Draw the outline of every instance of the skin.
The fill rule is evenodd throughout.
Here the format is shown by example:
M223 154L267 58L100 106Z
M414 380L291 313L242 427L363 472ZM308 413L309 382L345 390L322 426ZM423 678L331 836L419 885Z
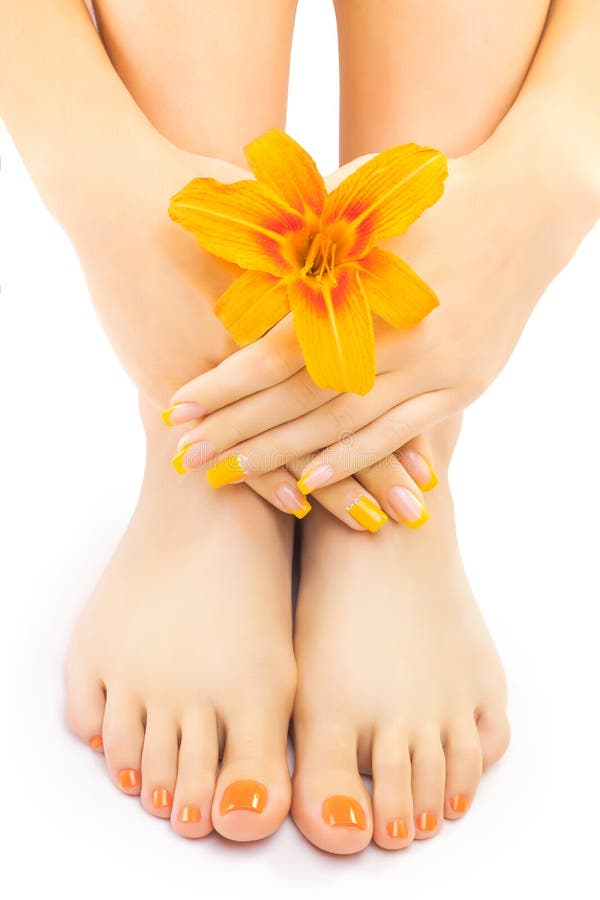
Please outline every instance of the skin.
M290 523L242 488L212 494L202 479L190 477L177 481L168 468L173 436L163 428L150 401L141 402L148 444L147 474L133 521L74 632L68 659L69 722L84 741L102 734L109 772L120 788L119 771L131 768L141 772L141 784L124 790L140 794L148 812L171 819L178 832L195 838L215 827L228 837L245 841L273 832L287 812L291 790L283 751L295 684L289 600ZM473 797L481 769L502 755L508 741L503 673L461 569L446 474L456 436L456 420L428 436L442 479L432 498L434 516L428 528L414 534L390 525L377 536L355 535L316 510L305 532L295 648L299 677L294 727L297 753L293 813L298 826L313 843L335 853L356 852L373 837L383 846L401 848L413 838L435 835L443 818L462 815L451 806L451 797ZM180 10L199 20L179 19L181 32L167 41L162 28L144 27L144 19L113 22L106 8L103 28L121 48L135 30L136 44L129 59L129 72L144 75L146 115L157 126L164 98L152 108L153 86L180 98L202 53L200 34L210 48L213 28L225 28L212 4L210 17L198 2ZM52 198L83 256L94 235L116 225L115 217L104 219L129 185L120 168L109 173L93 203L71 209L61 154L50 176L38 175L45 195ZM187 117L180 114L181 139L171 118L168 138L203 155L204 146L236 165L243 134L230 134L231 145L202 144L202 134L249 122L245 90L238 107L223 109L216 86L223 84L216 61L207 82L212 86L192 145ZM157 245L138 241L136 265L116 287L107 273L123 263L112 240L105 236L95 295L100 308L120 322L119 306L140 283L153 296L143 277ZM157 348L150 335L139 365L148 395L159 397L173 376L171 366L194 367L202 349L177 354L177 364L163 351L156 366L147 363ZM246 810L220 811L225 788L238 779L256 778L268 787L268 802L260 815ZM365 829L327 825L320 812L323 799L343 792L363 805ZM274 46L262 47L244 33L237 48L282 71L280 53L290 53L280 35ZM170 284L169 303L187 284L188 245L181 244L180 284ZM190 300L204 276L225 279L206 259L191 281ZM173 150L147 130L145 119L139 129L149 146L160 146L165 165ZM169 69L174 40L178 50L187 43L188 68ZM132 146L114 148L102 158L131 159L130 175L137 173ZM386 828L391 817L407 822L407 838L390 838ZM359 781L358 767L375 775L373 805ZM190 803L202 810L200 823L182 823L178 813ZM178 319L157 289L155 315ZM434 830L414 829L424 811L437 817ZM173 802L157 809L152 800L155 789L167 790ZM381 45L366 43L363 59L382 58ZM281 126L285 109L272 108L268 124ZM430 128L443 148L444 134L432 113ZM494 104L503 82L500 78L489 89L488 103ZM121 333L122 357L130 360L126 326ZM417 73L403 72L401 77L418 89ZM521 31L517 8L508 36ZM223 753L223 765L214 788L217 753ZM143 182L146 188L159 157L158 150ZM420 41L418 15L412 24L416 46ZM351 44L341 44L347 61L352 59ZM370 598L368 629L364 612L365 595ZM36 170L35 148L25 155ZM472 45L468 30L461 36L466 48ZM180 331L189 336L192 317ZM24 146L28 134L16 124ZM419 20L425 35L429 16ZM537 37L528 37L532 55ZM453 73L441 71L444 85ZM524 52L519 71L529 64Z
M379 376L372 391L364 398L348 394L337 397L310 384L300 353L282 354L294 329L287 319L257 342L177 392L174 401L198 401L209 414L198 427L182 437L182 443L208 439L220 454L245 454L251 476L310 453L315 454L303 474L324 464L330 467L313 486L331 484L386 456L395 447L470 404L488 387L507 361L537 300L600 216L597 158L600 148L599 100L600 66L595 48L600 31L598 4L555 2L533 63L526 52L514 71L526 79L520 90L518 75L500 80L516 49L512 45L500 62L484 65L480 53L495 32L499 45L508 21L503 15L496 22L491 6L474 27L472 56L468 48L455 86L451 59L446 58L448 80L439 81L456 91L456 107L469 110L463 144L458 143L456 127L446 144L429 138L411 100L400 127L392 127L388 144L407 139L414 120L415 138L460 156L451 162L444 197L402 236L384 245L408 261L441 297L441 306L416 328L402 333L379 322L376 337ZM528 4L518 43L529 33L530 53L536 48L544 22L545 4ZM439 18L431 17L421 46L436 46L448 17L456 12L454 4L440 3ZM358 24L341 28L342 39L359 43L369 31L364 6L357 5ZM347 155L370 145L355 135L362 118L357 113L342 144ZM432 90L430 67L424 73L421 58L415 60L414 83L420 85L419 99ZM476 129L471 117L495 79L497 93ZM364 111L363 91L378 94L361 69L348 82L358 85L359 111ZM395 98L393 90L381 92L383 107L403 105L406 81ZM436 121L445 122L449 104L443 90L434 104ZM386 53L374 66L396 84ZM514 102L496 131L490 123L490 109L500 115ZM475 90L471 66L485 68ZM374 115L380 124L387 120L376 101ZM400 52L402 74L412 58ZM370 25L381 47L387 37ZM416 7L406 4L410 21ZM380 141L384 124L374 129ZM390 47L398 36L392 26ZM385 497L375 494L386 511ZM346 170L356 167L360 160L349 163ZM272 360L282 360L273 372Z

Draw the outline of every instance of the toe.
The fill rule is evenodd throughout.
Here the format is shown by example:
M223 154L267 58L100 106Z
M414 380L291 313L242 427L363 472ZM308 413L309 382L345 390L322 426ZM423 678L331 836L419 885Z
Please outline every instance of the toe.
M213 710L194 710L185 715L182 720L177 779L174 796L171 820L173 829L179 834L188 838L197 838L205 836L212 830L211 806L214 794L216 774L218 762L218 739L215 715Z
M415 832L411 780L411 763L408 738L406 734L395 730L383 730L374 736L372 758L373 782L373 832L375 843L386 849L402 849L412 841Z
M67 722L71 731L90 746L94 751L103 752L102 729L105 706L105 694L103 686L99 679L87 672L69 670L67 677Z
M264 838L277 830L289 812L291 793L290 776L286 757L288 724L287 715L270 715L267 703L261 713L250 714L240 709L227 715L227 734L222 765L217 782L212 809L212 819L215 829L225 837L238 841L249 841Z
M481 743L474 719L468 721L455 723L448 728L445 743L446 769L445 803L444 812L446 819L456 819L462 817L468 810L473 800L482 772L482 756Z
M116 786L126 794L139 795L141 788L141 757L144 738L143 711L133 699L124 697L108 688L106 706L103 724L102 736L107 765L112 779Z
M357 737L351 728L320 720L319 724L294 722L296 761L292 807L292 812L295 823L308 840L321 849L338 854L352 854L364 849L370 842L373 828L370 799L359 773L357 761Z
M510 740L510 728L504 705L494 703L482 705L477 717L477 726L481 744L483 759L483 768L487 769L501 758L507 750Z
M147 811L156 816L170 819L177 772L178 744L178 727L172 716L162 710L148 709L141 765L142 786L141 797L142 804Z
M443 821L445 774L445 758L439 732L433 728L425 732L421 733L413 743L412 764L412 785L416 839L425 839L431 837L437 833Z

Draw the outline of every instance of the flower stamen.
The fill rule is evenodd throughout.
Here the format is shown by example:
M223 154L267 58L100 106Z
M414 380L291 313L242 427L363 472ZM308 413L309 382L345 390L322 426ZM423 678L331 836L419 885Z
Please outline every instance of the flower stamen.
M317 232L312 239L301 274L305 277L308 275L315 277L320 284L324 276L330 276L335 286L337 283L334 273L335 267L335 260L336 244L332 241L330 237L322 232Z

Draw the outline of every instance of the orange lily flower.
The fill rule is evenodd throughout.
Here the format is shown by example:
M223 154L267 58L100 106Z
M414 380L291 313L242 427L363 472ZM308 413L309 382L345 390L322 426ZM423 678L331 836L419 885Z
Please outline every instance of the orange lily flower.
M256 179L227 184L208 178L194 179L170 201L169 216L193 234L207 251L246 269L218 300L214 311L237 343L247 345L261 336L291 311L297 336L309 373L318 386L364 394L372 388L375 376L375 353L372 312L397 328L412 328L439 304L436 296L406 263L393 254L375 246L376 241L400 235L442 195L448 165L442 152L410 143L386 150L359 167L329 193L312 157L283 131L271 129L244 147L247 160Z

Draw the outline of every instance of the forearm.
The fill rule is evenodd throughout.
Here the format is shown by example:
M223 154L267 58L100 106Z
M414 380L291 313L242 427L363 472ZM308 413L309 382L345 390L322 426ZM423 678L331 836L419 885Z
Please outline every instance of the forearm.
M582 202L591 204L600 215L600 4L595 0L554 0L539 47L519 95L512 108L490 140L490 145L511 144L513 159L516 152L543 172L549 184L553 181L558 191L573 191Z
M66 183L76 190L78 177L101 178L116 169L126 147L133 148L138 134L142 140L150 126L113 68L82 0L0 0L0 112L30 172L48 205L53 207Z

